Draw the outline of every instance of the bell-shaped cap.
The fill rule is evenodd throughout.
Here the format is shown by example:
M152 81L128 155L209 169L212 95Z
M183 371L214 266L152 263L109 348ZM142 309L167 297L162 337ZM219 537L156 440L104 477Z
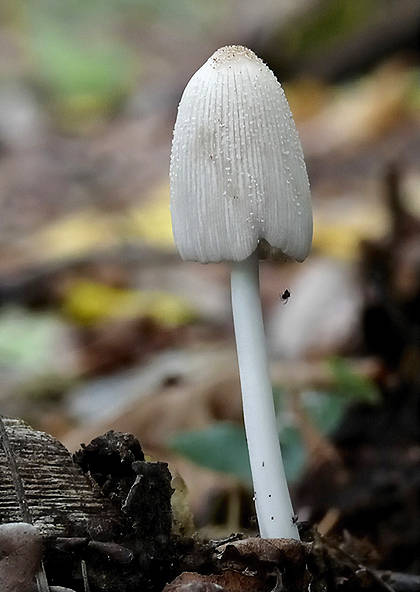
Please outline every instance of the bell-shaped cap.
M172 224L176 246L183 259L203 262L240 261L251 255L258 246L270 246L272 250L301 261L308 255L312 240L312 212L309 184L301 146L292 116L282 88L272 72L251 50L238 46L228 46L217 50L192 77L185 89L179 105L172 146L170 174Z

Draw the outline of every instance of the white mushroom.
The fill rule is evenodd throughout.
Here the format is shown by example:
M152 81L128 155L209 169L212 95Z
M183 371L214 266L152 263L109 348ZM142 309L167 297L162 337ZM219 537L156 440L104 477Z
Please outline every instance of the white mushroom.
M272 72L251 50L238 46L229 46L220 49L193 75L182 95L174 131L170 168L172 224L176 246L183 259L203 262L234 261L232 272L232 303L243 399L244 415L256 501L258 521L262 537L298 537L281 457L267 359L259 290L258 259L276 253L302 261L308 254L312 240L312 213L309 185L301 146L292 116L282 88Z

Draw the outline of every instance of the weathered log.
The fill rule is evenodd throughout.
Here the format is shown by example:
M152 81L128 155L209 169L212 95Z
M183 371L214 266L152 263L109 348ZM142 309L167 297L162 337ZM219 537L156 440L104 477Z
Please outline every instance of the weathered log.
M44 537L44 557L36 576L38 592L57 589L64 585L68 589L119 592L155 591L163 588L164 583L174 575L174 565L177 560L177 548L171 539L171 477L166 463L144 461L144 455L138 440L130 435L110 431L86 446L73 458L63 445L51 436L33 429L20 420L0 417L0 525L22 520L35 526Z
M87 536L98 539L111 536L115 526L120 520L119 512L101 492L99 488L75 465L70 454L62 444L54 438L42 432L34 430L21 420L0 417L0 524L23 521L31 523L36 526L43 536Z

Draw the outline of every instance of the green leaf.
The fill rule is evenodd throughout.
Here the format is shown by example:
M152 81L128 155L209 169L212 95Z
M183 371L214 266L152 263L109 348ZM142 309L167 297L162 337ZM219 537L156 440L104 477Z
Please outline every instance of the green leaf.
M80 40L68 38L61 32L49 28L44 30L42 36L37 36L35 42L36 53L42 74L55 92L63 96L76 93L91 94L97 96L106 96L112 98L128 89L132 63L126 51L114 45L92 45L82 44Z
M180 454L199 465L214 470L232 475L248 486L252 483L245 432L243 428L228 422L220 422L203 429L179 433L172 438L169 443L170 448ZM282 430L280 438L286 475L289 480L294 481L301 475L306 459L306 453L298 430L293 427L286 427Z
M364 0L342 0L338 2L334 0L328 0L323 2L322 10L313 11L309 10L306 18L301 19L297 26L291 27L287 34L287 45L295 54L302 55L315 52L321 48L332 47L339 42L346 40L351 33L363 27L367 21L381 9L382 5L379 0L372 0L368 2Z
M321 433L327 436L334 432L340 423L350 402L349 398L342 397L332 393L326 393L315 391L307 391L302 393L301 400L302 405L309 418Z
M220 422L203 429L182 432L175 435L169 442L170 448L201 466L214 470L233 475L248 486L251 482L251 477L245 432L242 427L226 422Z
M373 404L377 404L380 400L380 394L375 384L369 379L354 372L346 360L339 357L332 357L329 362L331 370L335 380L334 392L338 395L340 395L348 399L352 402L363 402Z
M289 482L296 482L302 474L307 460L307 453L303 443L301 435L299 430L292 426L288 426L281 429L280 438L282 454L285 469L286 477Z
M48 99L50 111L64 129L83 131L88 129L98 122L110 116L121 104L130 91L137 77L139 60L134 58L128 47L124 47L107 38L85 37L80 33L62 25L58 25L49 19L34 24L29 39L32 54L36 67L35 74L37 81Z
M54 355L60 342L66 334L66 326L56 317L52 314L44 313L31 313L18 308L10 308L1 312L0 317L0 369L6 369L14 372L41 373L52 368L55 364Z

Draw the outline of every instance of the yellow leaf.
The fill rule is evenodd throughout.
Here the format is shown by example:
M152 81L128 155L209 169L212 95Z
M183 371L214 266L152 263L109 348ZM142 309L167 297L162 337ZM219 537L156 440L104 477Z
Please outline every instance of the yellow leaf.
M169 187L167 183L157 188L152 193L145 203L132 209L128 212L131 232L137 237L154 246L172 249L174 248L171 219L169 205Z
M313 78L302 78L285 84L285 92L293 114L294 120L298 123L308 119L318 113L327 103L331 98L332 93L331 88L326 86L320 81Z
M84 252L97 248L117 244L119 237L115 222L103 214L93 210L85 210L76 214L68 216L50 225L39 232L34 238L34 243L43 259L56 258L78 255Z
M181 298L169 293L157 291L138 291L118 288L91 281L82 280L72 283L64 297L63 304L63 312L76 321L85 325L95 324L108 319L127 318L149 318L166 327L174 327L181 326L193 320L196 316L194 312Z
M365 239L379 239L386 235L389 227L389 220L385 209L381 207L352 205L351 209L345 212L334 212L332 215L326 211L317 213L314 222L314 231L313 248L324 254L340 259L349 261L358 259L360 252L360 242Z

